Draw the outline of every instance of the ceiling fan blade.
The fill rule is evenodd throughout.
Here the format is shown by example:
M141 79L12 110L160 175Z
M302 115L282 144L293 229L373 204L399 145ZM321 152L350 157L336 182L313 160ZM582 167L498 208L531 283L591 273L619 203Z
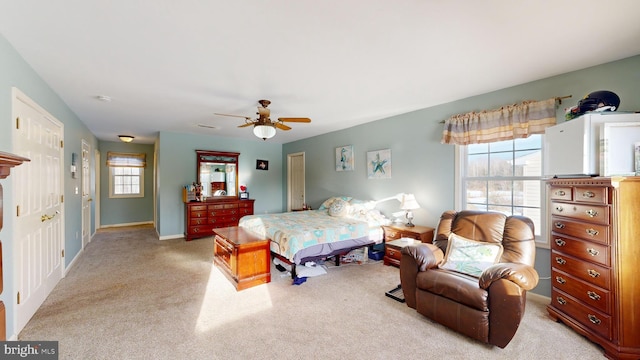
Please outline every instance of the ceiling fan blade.
M311 119L307 118L278 118L279 121L284 122L291 122L306 123L310 123L311 121Z
M276 127L282 130L285 130L286 131L291 129L292 128L288 126L278 122L274 123Z
M251 120L251 117L244 116L238 115L227 114L217 113L213 113L216 115L223 116L234 117L248 119L246 120Z
M247 123L240 125L237 127L241 128L255 125L255 123L253 122L247 122Z

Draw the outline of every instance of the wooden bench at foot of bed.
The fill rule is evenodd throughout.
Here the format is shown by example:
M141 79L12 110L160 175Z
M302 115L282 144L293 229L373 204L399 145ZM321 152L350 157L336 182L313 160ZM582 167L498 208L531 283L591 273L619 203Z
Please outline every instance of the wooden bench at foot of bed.
M265 283L271 282L270 263L270 253L269 240L260 238L247 231L239 227L226 227L214 229L214 263L232 283L238 291Z

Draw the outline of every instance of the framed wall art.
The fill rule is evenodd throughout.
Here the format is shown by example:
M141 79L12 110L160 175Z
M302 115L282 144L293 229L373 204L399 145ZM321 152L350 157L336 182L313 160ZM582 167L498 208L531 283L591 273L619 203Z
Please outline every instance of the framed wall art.
M256 169L259 170L268 170L269 162L266 160L257 160L256 165Z
M367 152L367 169L368 179L387 179L391 178L391 149L385 149L372 151Z
M336 164L336 171L354 171L354 166L353 145L347 145L335 148Z

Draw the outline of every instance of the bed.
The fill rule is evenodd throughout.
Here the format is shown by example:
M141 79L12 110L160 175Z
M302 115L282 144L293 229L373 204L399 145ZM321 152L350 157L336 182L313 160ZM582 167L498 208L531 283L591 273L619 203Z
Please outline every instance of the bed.
M272 214L248 215L240 219L239 226L244 228L261 237L270 239L270 246L271 252L281 259L285 260L294 266L319 259L346 253L354 249L382 242L384 237L381 226L391 222L375 208L375 202L359 200L344 196L328 198L317 210L298 211Z

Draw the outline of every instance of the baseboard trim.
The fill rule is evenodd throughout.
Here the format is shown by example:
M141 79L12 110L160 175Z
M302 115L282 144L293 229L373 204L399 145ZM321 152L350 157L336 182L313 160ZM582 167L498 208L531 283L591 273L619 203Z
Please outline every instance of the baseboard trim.
M181 238L184 238L184 234L178 234L174 235L171 235L159 236L159 240L169 240Z
M81 248L80 250L74 257L71 261L65 268L63 277L67 277L66 276L70 271L75 264L78 259L80 258L81 254L83 254L84 250L84 248Z
M117 224L105 225L101 225L100 229L101 228L105 228L122 227L132 226L143 225L153 224L153 221L148 221L144 222L139 222L127 223Z
M551 298L546 296L534 293L533 293L529 291L526 295L528 300L529 299L538 302L545 302L549 303L551 302Z

